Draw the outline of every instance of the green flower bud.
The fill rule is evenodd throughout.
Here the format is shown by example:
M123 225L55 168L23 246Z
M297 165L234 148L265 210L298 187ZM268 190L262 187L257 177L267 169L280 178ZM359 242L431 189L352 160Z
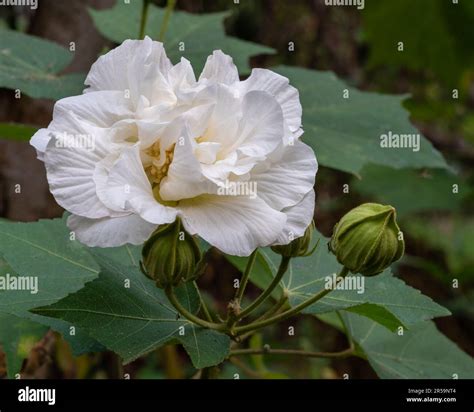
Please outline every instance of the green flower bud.
M149 277L154 280L159 288L165 288L171 286L177 286L181 283L196 279L201 274L203 267L203 261L200 249L195 239L185 231L179 218L173 223L160 226L145 243L142 250L142 258L141 267L143 272Z
M370 203L366 203L359 206L350 211L335 225L329 247L330 251L336 256L338 261L353 273L359 273L365 276L372 276L380 273L394 262L400 259L404 252L404 243L399 226L396 221L396 211L392 206Z
M314 221L313 220L306 230L303 236L295 239L288 244L284 245L277 245L270 247L274 252L282 256L291 258L296 257L302 257L310 255L314 250L316 246L311 250L309 250L312 241L313 233L315 229Z

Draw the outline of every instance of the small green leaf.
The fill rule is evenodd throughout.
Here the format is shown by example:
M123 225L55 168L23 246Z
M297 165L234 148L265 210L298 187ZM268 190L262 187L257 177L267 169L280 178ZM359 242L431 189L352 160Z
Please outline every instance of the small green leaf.
M224 19L229 16L229 13L192 14L176 10L171 16L164 42L167 54L172 61L176 62L183 56L190 60L197 73L201 71L207 58L214 50L219 49L232 56L236 65L241 73L248 73L250 68L248 59L252 56L265 53L272 54L276 51L265 46L238 39L226 35L223 24ZM106 37L118 43L122 43L125 39L136 39L139 33L141 10L140 3L135 0L131 0L130 3L119 2L112 8L100 11L89 9L91 15L98 30ZM164 9L150 5L145 33L153 39L158 40L164 13Z
M352 307L346 309L346 311L356 313L371 319L384 326L393 332L397 330L401 325L400 320L395 317L391 312L384 307L379 305L369 303L365 303L360 305Z
M359 175L364 165L372 163L386 166L397 169L430 167L435 168L447 168L446 163L442 156L432 145L410 122L408 113L401 105L406 96L396 96L360 91L350 87L340 80L332 73L293 67L279 66L274 70L290 79L290 83L299 90L303 111L303 127L305 131L302 139L313 148L321 165ZM391 131L394 134L407 134L420 135L420 147L418 152L410 148L382 148L380 136ZM346 91L349 97L343 98Z
M14 31L4 29L0 29L0 86L16 90L17 89L34 98L40 98L59 99L63 97L80 94L84 88L85 75L81 73L59 74L72 60L74 54L54 43L39 38Z
M159 289L135 267L122 265L100 254L95 253L96 258L102 269L98 279L87 284L83 289L53 305L35 309L34 313L61 319L78 326L107 348L119 354L127 363L165 344L176 341L183 344L196 368L201 368L218 364L223 361L229 352L230 340L227 336L214 331L201 328L180 317L165 297L163 291ZM199 308L199 300L194 285L186 284L179 289L178 298L191 311L196 312Z
M474 360L438 331L433 322L422 322L413 326L408 330L404 330L402 335L391 332L371 320L356 314L344 313L343 318L348 331L380 378L389 379L470 379L474 378Z
M38 129L38 127L30 126L21 124L9 123L0 123L0 139L5 139L17 141L29 141L30 139Z

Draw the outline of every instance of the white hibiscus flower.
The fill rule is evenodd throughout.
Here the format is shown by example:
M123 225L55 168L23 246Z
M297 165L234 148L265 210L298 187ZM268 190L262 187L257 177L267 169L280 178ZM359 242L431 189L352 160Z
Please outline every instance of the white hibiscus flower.
M143 41L129 40L100 58L92 67L85 82L88 86L83 95L66 98L56 102L52 121L48 128L39 130L31 140L46 168L50 189L59 204L72 213L67 222L80 241L90 246L108 247L143 243L160 224L170 223L180 216L186 231L199 236L226 253L241 256L249 255L255 248L275 244L287 244L291 239L301 237L314 216L314 185L317 163L312 149L300 141L302 111L297 90L289 84L288 79L268 70L254 69L247 80L241 81L231 58L217 50L208 59L201 75L197 81L189 61L185 59L173 66L167 57L162 44L145 37ZM233 195L221 189L246 184L256 188L256 196L247 194Z

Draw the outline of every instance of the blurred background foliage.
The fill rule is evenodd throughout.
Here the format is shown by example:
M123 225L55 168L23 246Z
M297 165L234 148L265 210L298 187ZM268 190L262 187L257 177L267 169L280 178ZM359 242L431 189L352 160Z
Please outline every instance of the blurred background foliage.
M472 167L474 160L474 1L460 0L455 7L445 0L365 0L365 9L360 11L353 7L327 7L322 0L240 0L237 5L233 0L178 0L178 9L194 13L228 11L225 26L227 34L275 49L277 53L252 56L251 67L265 67L283 64L333 72L351 86L362 90L407 95L404 105L409 111L411 120L445 157L451 169L395 169L381 165L369 164L364 167L360 177L325 167L321 168L317 177L316 225L324 235L329 236L333 226L344 212L365 201L388 202L397 208L407 244L407 254L397 269L397 274L411 285L450 309L455 316L436 320L438 327L469 354L474 355L474 179ZM97 55L115 46L96 30L87 9L105 9L113 5L113 0L71 0L67 2L41 0L37 12L24 8L0 7L0 26L31 34L66 46L71 41L87 45L87 51L57 66L61 76L87 71ZM26 142L0 142L0 214L12 220L35 220L39 218L61 216L61 211L48 193L44 172ZM19 333L24 325L20 324L12 334L20 341L19 350L29 354L23 365L23 375L37 377L118 377L123 373L114 354L106 353L73 357L67 343L50 331L39 342L33 337L45 331L32 329L26 335ZM373 378L376 374L359 358L331 361L276 358L254 356L225 366L221 377L233 378L236 372L243 377L283 378L288 377L337 378L346 373L352 378ZM287 342L308 350L337 350L346 347L345 336L318 320L304 317L295 325L300 332L294 337L287 334L288 324L264 331L265 342ZM176 346L167 346L126 366L124 371L137 378L179 378L192 376L193 369ZM47 126L54 101L27 97L15 101L12 90L0 89L0 121ZM201 286L222 306L227 302L220 297L231 295L232 283L228 281L239 273L218 255L213 256ZM32 180L36 188L20 200L11 194L11 182ZM22 141L22 134L30 135L32 129L12 130L0 126L0 136ZM4 358L0 353L0 375L5 373ZM257 334L252 344L258 346L262 336ZM156 6L164 6L165 2L156 0ZM398 51L399 42L403 42L403 52ZM302 138L319 138L305 134Z

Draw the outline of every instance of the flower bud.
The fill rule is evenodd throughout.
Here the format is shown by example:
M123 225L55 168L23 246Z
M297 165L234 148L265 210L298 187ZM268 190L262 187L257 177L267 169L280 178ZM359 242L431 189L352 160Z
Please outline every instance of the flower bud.
M141 264L142 270L147 276L154 280L159 288L164 288L172 286L177 286L181 283L193 280L201 274L202 265L203 261L200 249L195 239L182 228L181 220L177 219L174 223L159 226L158 228L145 243L142 250L142 260Z
M353 273L359 273L365 276L372 276L381 272L394 262L401 258L404 252L404 242L398 225L396 221L396 211L392 206L370 203L366 203L359 206L350 211L335 225L329 247L330 251L336 256L338 261Z
M315 247L311 250L309 249L311 245L313 234L315 227L313 220L306 230L304 234L300 237L295 239L288 244L284 245L277 245L270 247L274 252L281 255L281 256L290 258L295 257L301 257L310 255L314 251Z

